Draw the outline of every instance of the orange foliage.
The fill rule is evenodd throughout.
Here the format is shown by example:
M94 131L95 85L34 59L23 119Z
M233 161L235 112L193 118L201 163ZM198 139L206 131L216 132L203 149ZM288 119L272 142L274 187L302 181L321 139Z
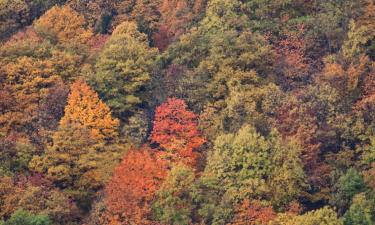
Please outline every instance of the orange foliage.
M169 153L171 153L174 160L181 160L185 163L191 165L195 165L198 154L196 150L206 142L202 137L197 127L197 115L190 111L188 111L186 103L182 100L174 98L170 98L156 109L155 119L153 123L154 127L150 137L151 141L158 144Z
M369 58L366 56L362 56L356 61L350 63L340 62L342 63L334 62L327 62L324 67L322 72L315 78L318 83L327 83L331 86L335 88L341 93L346 95L348 92L356 90L359 86L361 78L362 80L366 76L367 66L368 68Z
M126 154L121 163L115 170L112 177L105 190L106 195L105 199L106 209L105 217L109 224L137 224L141 225L146 224L154 224L149 218L151 211L151 204L154 197L155 193L159 188L167 173L167 167L165 162L156 154L150 149L146 148L141 150L131 150Z
M0 104L5 107L1 109L0 120L0 130L9 133L10 130L29 134L35 132L36 128L34 122L37 121L37 114L39 103L45 96L46 91L62 80L59 76L51 74L51 63L46 60L36 60L30 57L19 57L19 58L9 63L0 66L0 79L4 77L4 81L0 80L0 85L1 93Z
M187 26L194 18L204 7L204 1L198 0L199 1L179 0L164 0L161 4L159 9L161 16L160 21L161 19L160 25L157 32L153 34L153 39L155 46L161 50L165 50L168 46L171 43L183 33L187 27Z
M291 85L302 82L306 82L308 78L311 67L310 64L310 60L305 55L305 40L301 37L304 31L303 25L299 29L297 34L290 33L286 34L285 38L277 43L276 51L277 55L276 65L277 72L281 75L278 79L285 79L286 85Z
M276 213L273 211L272 206L265 206L260 203L255 201L254 202L248 201L250 200L245 200L235 208L236 213L232 221L233 222L228 225L255 225L266 224L270 221L274 219L276 217Z
M49 38L65 43L71 43L75 42L80 43L85 43L89 40L93 33L89 30L85 29L85 21L84 17L80 15L75 11L68 6L58 7L60 6L54 6L49 10L40 18L35 22L34 26L38 33L42 34Z
M110 109L105 103L100 100L97 93L90 88L85 82L79 80L71 85L71 92L68 98L68 102L65 108L65 116L61 119L60 124L62 126L74 125L81 126L90 130L92 138L98 140L111 140L118 135L117 131L119 126L119 120L112 118Z
M361 26L363 26L367 27L367 31L373 38L375 34L375 2L372 0L366 0L366 5L364 11L360 16L358 20L358 24Z

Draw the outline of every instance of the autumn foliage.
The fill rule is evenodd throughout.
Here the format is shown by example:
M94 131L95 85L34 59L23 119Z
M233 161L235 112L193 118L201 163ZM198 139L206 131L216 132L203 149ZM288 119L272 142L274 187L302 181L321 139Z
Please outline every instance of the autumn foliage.
M107 161L116 160L116 153L121 150L117 148L112 149L107 146L111 143L114 142L118 135L117 131L119 124L118 120L112 118L110 108L99 99L97 94L83 81L78 80L71 85L71 89L65 109L65 113L59 124L57 131L52 136L52 144L47 148L45 156L34 156L29 166L34 170L40 172L47 173L49 178L57 184L61 186L72 185L99 188L102 184L106 166Z
M170 98L156 109L154 122L153 123L153 130L150 137L150 140L155 143L159 144L162 149L171 154L174 160L181 161L194 166L199 153L197 151L205 142L200 133L197 127L197 115L187 109L186 103L182 100L174 98Z
M84 81L79 80L71 85L71 92L68 98L67 106L65 108L65 113L64 117L60 120L60 126L81 126L86 128L90 130L91 136L93 139L100 140L112 140L118 135L117 131L119 124L119 119L113 119L109 107L103 102L99 98L97 93L90 88Z
M375 0L0 0L0 225L243 225L375 225Z
M106 208L106 218L114 224L151 224L150 215L151 217L151 204L155 196L155 192L159 189L162 182L165 178L167 170L166 162L163 160L152 150L144 146L144 149L138 150L130 150L124 157L120 165L114 170L113 175L105 190L106 196L105 200Z
M248 200L246 200L239 204L236 209L236 213L230 225L241 225L245 224L250 225L267 224L268 222L272 220L276 217L276 213L273 211L272 206L268 206L256 201L252 202Z
M58 7L60 6L55 6L48 11L39 19L35 22L35 28L37 32L44 36L53 40L58 41L64 43L74 42L81 43L86 43L92 35L91 31L85 29L85 21L83 17L73 10L68 6Z

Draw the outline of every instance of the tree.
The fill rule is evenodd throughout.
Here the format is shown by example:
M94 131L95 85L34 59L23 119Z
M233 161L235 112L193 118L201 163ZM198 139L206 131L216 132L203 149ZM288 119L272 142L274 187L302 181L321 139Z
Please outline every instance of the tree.
M28 165L33 155L39 153L35 146L31 144L29 140L21 135L13 134L14 135L4 136L5 137L0 136L0 160L1 164L0 169L0 173L2 176L6 175L10 175L19 173L23 173L28 171Z
M277 43L276 49L277 57L275 67L277 78L280 82L281 86L288 89L309 83L312 64L312 60L305 56L306 54L306 41L303 36L304 32L306 32L304 27L300 26L295 33L290 32L286 34L284 38Z
M44 140L39 141L44 143L49 141L51 131L55 131L58 128L59 122L64 115L64 109L66 105L69 92L69 87L61 82L52 87L48 90L45 98L40 101L40 106L38 109L38 116L39 132L44 139Z
M357 195L353 198L353 202L349 209L345 214L343 218L344 225L369 225L374 224L375 220L374 216L375 204L374 199L367 199L366 193L362 193Z
M30 141L41 145L40 140L44 139L43 134L50 127L42 127L46 124L40 123L40 113L44 110L45 104L52 90L66 82L70 82L76 79L77 74L80 74L85 64L83 55L78 54L71 50L58 48L47 41L43 41L33 35L31 37L10 39L6 44L1 46L0 63L1 67L0 72L0 80L1 90L0 94L4 96L0 101L2 106L0 118L1 130L7 133L15 132L22 133L30 137ZM54 107L60 108L65 106L65 101L63 96L60 102L55 102Z
M230 222L234 212L227 209L226 211L221 207L235 206L245 200L259 200L267 202L275 208L280 210L285 209L295 198L299 197L304 189L304 174L299 156L300 150L298 146L292 141L285 141L281 139L275 131L264 137L256 131L254 127L245 124L237 133L220 135L215 141L213 148L208 154L207 159L207 164L201 179L204 189L208 192L212 192L214 196L208 200L203 196L200 205L204 210L201 211L202 215L211 221L218 223Z
M75 203L71 201L70 197L66 194L57 189L54 188L50 181L39 175L35 175L27 177L23 176L7 177L2 177L0 180L0 202L2 202L0 209L0 220L8 218L15 214L18 209L23 209L33 214L42 214L48 216L53 224L68 224L80 218L80 212Z
M151 37L152 33L157 29L157 24L160 18L159 6L162 0L152 0L154 1L146 0L147 1L141 0L135 0L134 8L132 9L131 16L132 19L137 22L137 24L140 30L148 35L148 37Z
M200 133L197 127L197 116L192 112L187 109L187 106L183 100L173 98L169 98L166 102L159 106L155 111L155 118L153 124L153 129L150 136L150 140L155 143L159 144L160 147L172 155L173 160L181 161L190 165L196 165L196 162L198 155L197 151L205 142Z
M85 28L85 21L83 17L73 10L68 6L58 7L60 6L54 6L49 10L41 17L34 23L34 27L39 34L53 41L56 41L67 44L70 43L79 43L83 44L87 42L90 37L91 37L93 33Z
M90 79L102 98L111 108L116 116L125 122L140 106L147 106L148 100L147 93L151 80L152 69L157 52L157 50L149 47L147 41L147 36L139 32L135 23L131 22L124 22L116 28L107 42L104 49L100 55L96 65L97 73Z
M144 146L144 149L138 150L129 150L124 157L120 165L116 167L110 180L105 189L105 203L106 207L105 216L108 222L111 221L115 224L151 224L151 206L152 202L155 198L155 194L165 178L167 166L165 161L160 158L156 152Z
M4 41L3 40L10 37L14 33L19 29L32 23L34 19L38 17L51 7L56 4L63 2L60 0L47 0L43 1L37 0L28 1L14 0L0 0L0 40Z
M352 200L355 195L364 191L365 191L365 185L363 177L354 169L350 168L347 172L340 177L335 186L335 191L333 194L332 199L330 203L337 207L338 212L342 215L348 209L351 204Z
M21 209L19 210L18 210L4 223L2 224L7 225L49 225L52 223L51 222L48 217L49 216L41 215L33 215Z
M165 180L159 190L157 191L155 200L152 207L153 209L153 216L160 222L164 224L179 225L177 224L186 225L191 224L194 205L192 194L193 183L195 179L194 171L190 168L183 164L178 164L173 166Z
M88 24L93 28L95 32L98 32L104 34L109 32L110 24L111 20L113 16L111 12L113 12L115 4L120 1L100 0L68 0L66 4L79 13L79 14L84 16Z
M310 186L310 190L306 197L313 202L328 201L330 197L329 189L330 185L332 167L326 161L322 160L322 155L330 153L337 146L341 144L335 141L335 123L344 123L330 118L339 118L342 101L339 100L338 93L333 89L328 86L309 86L303 90L298 90L288 97L281 106L276 109L275 126L283 137L291 138L298 142L302 147L302 151L300 156L302 161L307 180Z
M69 95L66 107L64 117L60 121L60 127L69 126L81 126L86 128L90 130L91 136L94 140L101 141L110 141L117 137L118 131L119 122L117 119L113 119L111 113L110 108L103 102L99 98L98 94L94 91L84 81L78 80L71 85L71 92Z
M258 198L270 201L274 206L279 207L285 206L295 198L300 195L304 187L303 183L304 175L299 158L300 151L299 147L292 142L283 141L274 131L268 136L261 136L252 126L246 125L234 134L221 135L215 141L213 150L208 154L207 163L204 174L215 178L224 190L226 197L230 199L234 202L250 199Z
M370 0L366 0L365 9L364 8L364 13L361 14L358 20L359 26L363 26L367 28L366 36L370 37L368 43L366 43L367 49L367 53L373 60L375 57L375 47L374 36L375 25L374 21L375 15L375 4L374 2Z
M60 79L57 75L53 75L47 72L46 61L37 60L30 57L21 57L12 62L8 63L3 66L0 72L6 79L2 86L8 98L15 102L5 107L2 115L0 115L0 122L2 125L2 130L6 132L16 131L32 135L31 134L36 130L36 124L33 124L37 117L37 109L39 100L43 99L45 91L60 81ZM47 76L42 76L47 73Z
M108 166L105 165L116 160L123 149L113 144L118 134L119 121L112 118L110 109L100 100L98 96L85 82L79 80L71 85L71 92L68 98L68 103L66 107L64 116L60 121L58 129L53 135L52 145L48 147L44 155L34 157L31 163L31 167L39 172L45 173L56 182L63 186L72 185L95 188L99 187L103 184Z
M280 215L274 220L269 223L269 225L315 225L319 224L332 225L343 225L342 221L338 218L336 212L332 209L328 207L325 207L320 209L308 212L302 215L295 216L295 215L282 214Z

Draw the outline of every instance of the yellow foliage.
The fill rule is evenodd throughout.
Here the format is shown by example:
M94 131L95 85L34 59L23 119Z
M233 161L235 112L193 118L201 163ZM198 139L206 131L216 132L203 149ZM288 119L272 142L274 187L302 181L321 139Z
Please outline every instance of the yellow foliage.
M39 19L35 22L34 26L37 32L53 40L56 40L63 43L85 43L91 38L93 34L90 30L85 29L85 21L84 17L80 15L68 6L58 7L60 6L55 6L48 11Z
M81 126L90 130L91 136L94 140L111 140L118 135L117 131L119 126L119 120L112 118L110 109L105 103L100 100L97 93L90 88L85 82L79 80L71 85L71 92L69 96L67 105L65 109L65 113L64 117L60 120L60 126Z

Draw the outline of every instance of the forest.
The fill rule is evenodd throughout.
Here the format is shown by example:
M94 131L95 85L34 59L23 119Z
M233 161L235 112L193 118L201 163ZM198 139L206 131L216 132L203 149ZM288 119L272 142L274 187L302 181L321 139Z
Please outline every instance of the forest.
M375 0L0 0L0 225L375 225Z

